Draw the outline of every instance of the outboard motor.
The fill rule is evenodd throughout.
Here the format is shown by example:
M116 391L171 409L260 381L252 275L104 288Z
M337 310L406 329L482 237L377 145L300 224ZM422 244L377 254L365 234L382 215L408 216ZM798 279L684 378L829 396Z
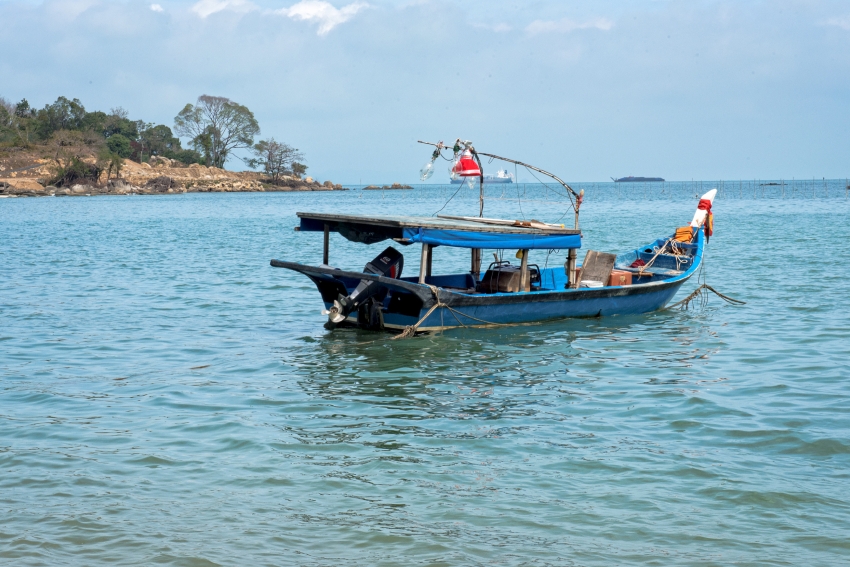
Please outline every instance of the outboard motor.
M352 293L345 298L341 294L327 313L329 320L326 326L332 329L347 318L349 314L355 311L368 300L383 291L384 296L387 290L378 281L361 280ZM366 265L363 272L391 278L400 278L403 267L403 255L393 247L388 247L374 259Z

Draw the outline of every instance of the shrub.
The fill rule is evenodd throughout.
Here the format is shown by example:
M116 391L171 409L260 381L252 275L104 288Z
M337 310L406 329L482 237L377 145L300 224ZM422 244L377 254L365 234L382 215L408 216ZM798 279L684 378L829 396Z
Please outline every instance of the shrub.
M87 164L76 156L71 158L69 163L64 166L58 166L54 177L47 182L48 185L61 186L70 186L76 183L83 182L97 183L102 171L101 168L94 164Z
M107 139L106 144L111 152L118 155L123 158L129 157L132 151L130 140L121 134L113 134Z

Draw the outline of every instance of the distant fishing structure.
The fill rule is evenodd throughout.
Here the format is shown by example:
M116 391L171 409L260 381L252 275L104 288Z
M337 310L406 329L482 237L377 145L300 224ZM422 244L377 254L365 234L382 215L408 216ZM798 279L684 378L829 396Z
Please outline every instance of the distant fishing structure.
M570 182L570 186L578 191L595 192L614 191L619 198L635 197L644 200L662 200L689 199L702 194L710 187L718 189L718 196L725 200L738 199L755 199L759 200L850 198L850 178L840 179L818 179L814 177L810 179L772 180L755 179L747 180L696 180L653 182ZM546 203L570 206L570 201L552 190L546 183L515 183L500 185L485 184L485 198L491 201L518 201L532 203ZM414 184L416 192L422 191L433 195L436 191L442 197L458 192L458 185L440 184ZM454 199L467 199L473 196L460 192Z

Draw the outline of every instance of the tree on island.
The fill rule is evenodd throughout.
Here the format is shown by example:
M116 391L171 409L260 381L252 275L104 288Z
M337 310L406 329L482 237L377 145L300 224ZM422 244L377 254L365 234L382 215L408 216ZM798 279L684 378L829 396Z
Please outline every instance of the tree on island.
M0 143L14 147L20 147L29 148L35 135L33 121L34 113L26 99L22 99L20 103L14 104L10 103L4 98L0 97Z
M231 152L236 149L253 147L254 137L260 133L260 127L252 112L246 107L232 101L228 98L203 95L198 98L197 105L187 104L174 119L175 130L178 135L188 137L196 150L204 154L207 165L222 168Z
M243 160L250 167L255 168L262 167L265 172L271 179L273 183L277 183L283 175L296 175L295 169L301 170L296 174L300 177L307 168L298 162L304 160L303 154L297 149L292 147L285 143L278 142L273 138L266 140L261 140L250 149L255 157Z
M298 162L293 162L291 168L292 174L300 178L306 173L308 166Z
M123 158L129 158L132 152L131 140L121 134L114 134L108 138L107 137L106 145L111 152Z

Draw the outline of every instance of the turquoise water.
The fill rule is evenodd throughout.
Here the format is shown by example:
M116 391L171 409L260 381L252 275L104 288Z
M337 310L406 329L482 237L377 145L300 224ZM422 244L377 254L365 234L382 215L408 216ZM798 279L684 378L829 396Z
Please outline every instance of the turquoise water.
M838 181L789 192L726 182L715 203L716 226L702 275L710 285L748 304L735 308L713 297L696 309L498 329L458 330L400 341L356 330L325 331L318 294L307 278L268 266L271 257L321 263L321 235L294 233L295 210L433 214L458 188L438 187L410 191L327 194L192 194L172 196L10 199L0 202L0 565L359 565L842 565L850 562L850 323L850 201ZM716 184L633 187L589 184L582 214L585 248L613 251L636 247L691 220L696 193ZM566 211L562 199L544 187L489 189L486 214L554 221ZM331 264L358 270L379 251L332 237ZM477 192L461 188L443 212L475 215ZM435 270L467 269L467 255L437 249ZM560 265L564 254L538 252L531 261ZM408 273L417 273L418 250L405 247Z

